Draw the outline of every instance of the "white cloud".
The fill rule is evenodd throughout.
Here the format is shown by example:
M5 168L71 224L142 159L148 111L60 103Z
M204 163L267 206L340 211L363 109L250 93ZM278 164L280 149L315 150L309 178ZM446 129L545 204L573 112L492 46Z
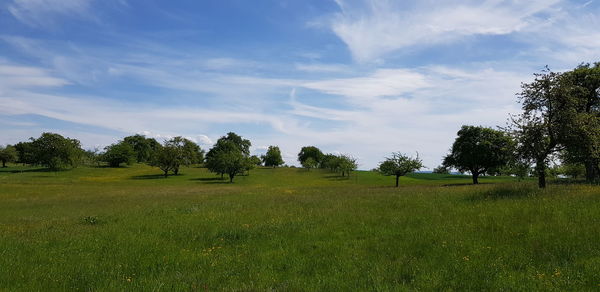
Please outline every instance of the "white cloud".
M502 1L497 0L479 1L472 0L466 1L434 1L430 0L420 1L362 0L336 0L342 12L337 13L331 23L331 29L340 39L346 43L355 59L360 62L367 62L375 60L391 52L412 46L438 44L457 40L467 36L480 35L502 35L520 31L539 24L545 20L542 14L553 9L560 0Z
M92 0L15 0L7 6L8 10L15 18L24 23L31 26L45 26L54 24L57 18L68 16L68 17L85 15L87 16Z

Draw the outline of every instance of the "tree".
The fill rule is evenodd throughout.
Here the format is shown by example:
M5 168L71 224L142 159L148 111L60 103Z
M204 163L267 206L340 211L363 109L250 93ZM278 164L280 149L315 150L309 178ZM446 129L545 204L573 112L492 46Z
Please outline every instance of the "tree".
M263 157L263 162L266 167L272 167L274 168L284 164L281 153L279 147L275 146L269 146L267 151L266 153Z
M232 132L230 132L225 136L221 137L213 147L209 151L206 156L206 166L210 171L221 175L222 176L227 173L232 183L234 178L237 174L242 174L248 168L250 159L249 158L251 142Z
M128 165L132 164L136 159L136 153L131 145L122 141L123 142L116 143L109 146L105 147L105 152L101 156L101 160L108 163L110 167L119 167L120 164L124 163Z
M344 177L346 173L349 177L350 176L350 172L356 170L358 166L357 161L357 159L348 155L339 155L337 160L338 162L338 171L340 171L343 177Z
M339 156L330 153L324 155L320 164L321 169L322 168L327 169L332 172L338 172L340 165L340 161Z
M446 166L442 165L439 165L439 166L433 169L432 173L439 174L450 174L450 170Z
M535 173L538 178L538 186L545 189L546 183L546 175L550 156L557 151L559 144L560 129L559 122L561 114L560 98L562 90L559 81L561 77L561 73L555 73L547 69L540 73L534 74L535 78L534 82L522 84L522 91L517 95L522 106L523 111L520 115L511 117L511 123L507 129L516 143L516 151L518 158L528 164L531 162L535 163Z
M166 145L158 148L154 153L151 160L150 164L159 168L164 172L164 178L168 177L168 173L174 169L176 165L179 154L179 150L173 145Z
M463 126L457 133L458 136L452 146L451 153L446 156L443 163L445 167L453 167L461 171L468 171L472 174L473 184L478 184L479 175L494 171L507 164L511 157L512 153L512 139L501 131L495 130L489 128L472 126Z
M178 176L179 172L180 166L189 166L194 164L198 164L202 162L204 158L204 152L197 144L190 140L179 136L171 139L165 142L165 146L172 147L176 150L176 155L174 158L172 171Z
M32 142L20 142L14 145L14 146L18 154L18 163L27 164L34 164L36 163L35 158L35 153L34 151Z
M2 167L5 168L7 162L16 162L18 159L18 153L14 146L8 145L5 147L0 146L0 161L2 161Z
M136 135L129 136L124 138L123 142L131 146L135 152L136 156L136 161L139 163L146 162L150 161L154 152L162 145L153 138L147 138L143 135L136 134Z
M66 138L58 134L52 133L43 133L38 139L31 138L31 147L33 151L35 164L36 163L51 169L56 170L67 167L76 167L80 162L83 156L83 151L78 140L74 139Z
M405 155L399 152L394 152L391 157L387 157L385 161L381 162L378 168L380 172L384 175L391 176L395 176L396 180L396 187L400 186L399 185L399 179L400 177L418 170L424 167L421 160L419 158L417 153L417 158L412 158Z
M314 146L306 146L301 148L301 150L298 154L298 160L304 167L307 159L312 158L314 166L312 167L319 167L322 160L323 160L324 156L320 149Z
M316 168L318 165L317 161L312 157L308 157L302 162L302 166L308 170L310 171L311 168Z

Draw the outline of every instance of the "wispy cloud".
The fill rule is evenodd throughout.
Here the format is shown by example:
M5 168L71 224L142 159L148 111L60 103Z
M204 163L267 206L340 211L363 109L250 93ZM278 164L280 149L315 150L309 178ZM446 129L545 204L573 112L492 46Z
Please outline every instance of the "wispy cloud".
M89 17L88 12L90 8L92 0L13 0L7 7L8 10L15 18L24 23L31 26L46 26L55 24L57 20L62 17L80 17L85 15Z

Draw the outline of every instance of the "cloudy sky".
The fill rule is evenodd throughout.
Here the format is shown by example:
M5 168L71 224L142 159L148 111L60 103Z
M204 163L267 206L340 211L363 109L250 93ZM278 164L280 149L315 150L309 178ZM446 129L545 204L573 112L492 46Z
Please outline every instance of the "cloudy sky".
M267 145L280 145L286 162L293 165L300 146L316 145L326 152L351 154L359 159L361 169L370 169L392 151L414 154L417 150L428 168L437 167L462 124L491 126L504 125L508 114L520 111L515 96L521 85L547 65L558 71L572 68L582 62L600 61L600 1L532 0L393 1L389 0L205 0L166 1L154 0L2 0L0 4L0 144L15 143L49 130L80 139L86 148L103 147L127 135L142 133L159 139L179 135L191 138L206 148L230 130L252 140L254 153L262 153Z

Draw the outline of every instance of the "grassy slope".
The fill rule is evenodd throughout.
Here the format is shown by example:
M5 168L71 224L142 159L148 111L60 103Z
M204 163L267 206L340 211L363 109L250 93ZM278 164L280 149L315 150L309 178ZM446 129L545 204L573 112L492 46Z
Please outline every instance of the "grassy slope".
M515 183L509 178L483 178L480 186L460 185L471 182L469 177L418 174L401 179L401 189L392 188L393 179L368 172L357 172L349 179L341 179L329 173L296 169L256 169L247 177L238 177L234 185L224 183L202 169L183 169L183 175L164 179L158 177L159 171L142 165L127 168L111 169L83 168L60 173L34 171L18 167L0 169L0 289L17 290L216 290L220 289L255 290L416 290L446 289L461 290L590 290L600 288L600 188L588 186L550 186L546 191L537 191L531 182ZM93 217L98 223L85 222L85 217Z

